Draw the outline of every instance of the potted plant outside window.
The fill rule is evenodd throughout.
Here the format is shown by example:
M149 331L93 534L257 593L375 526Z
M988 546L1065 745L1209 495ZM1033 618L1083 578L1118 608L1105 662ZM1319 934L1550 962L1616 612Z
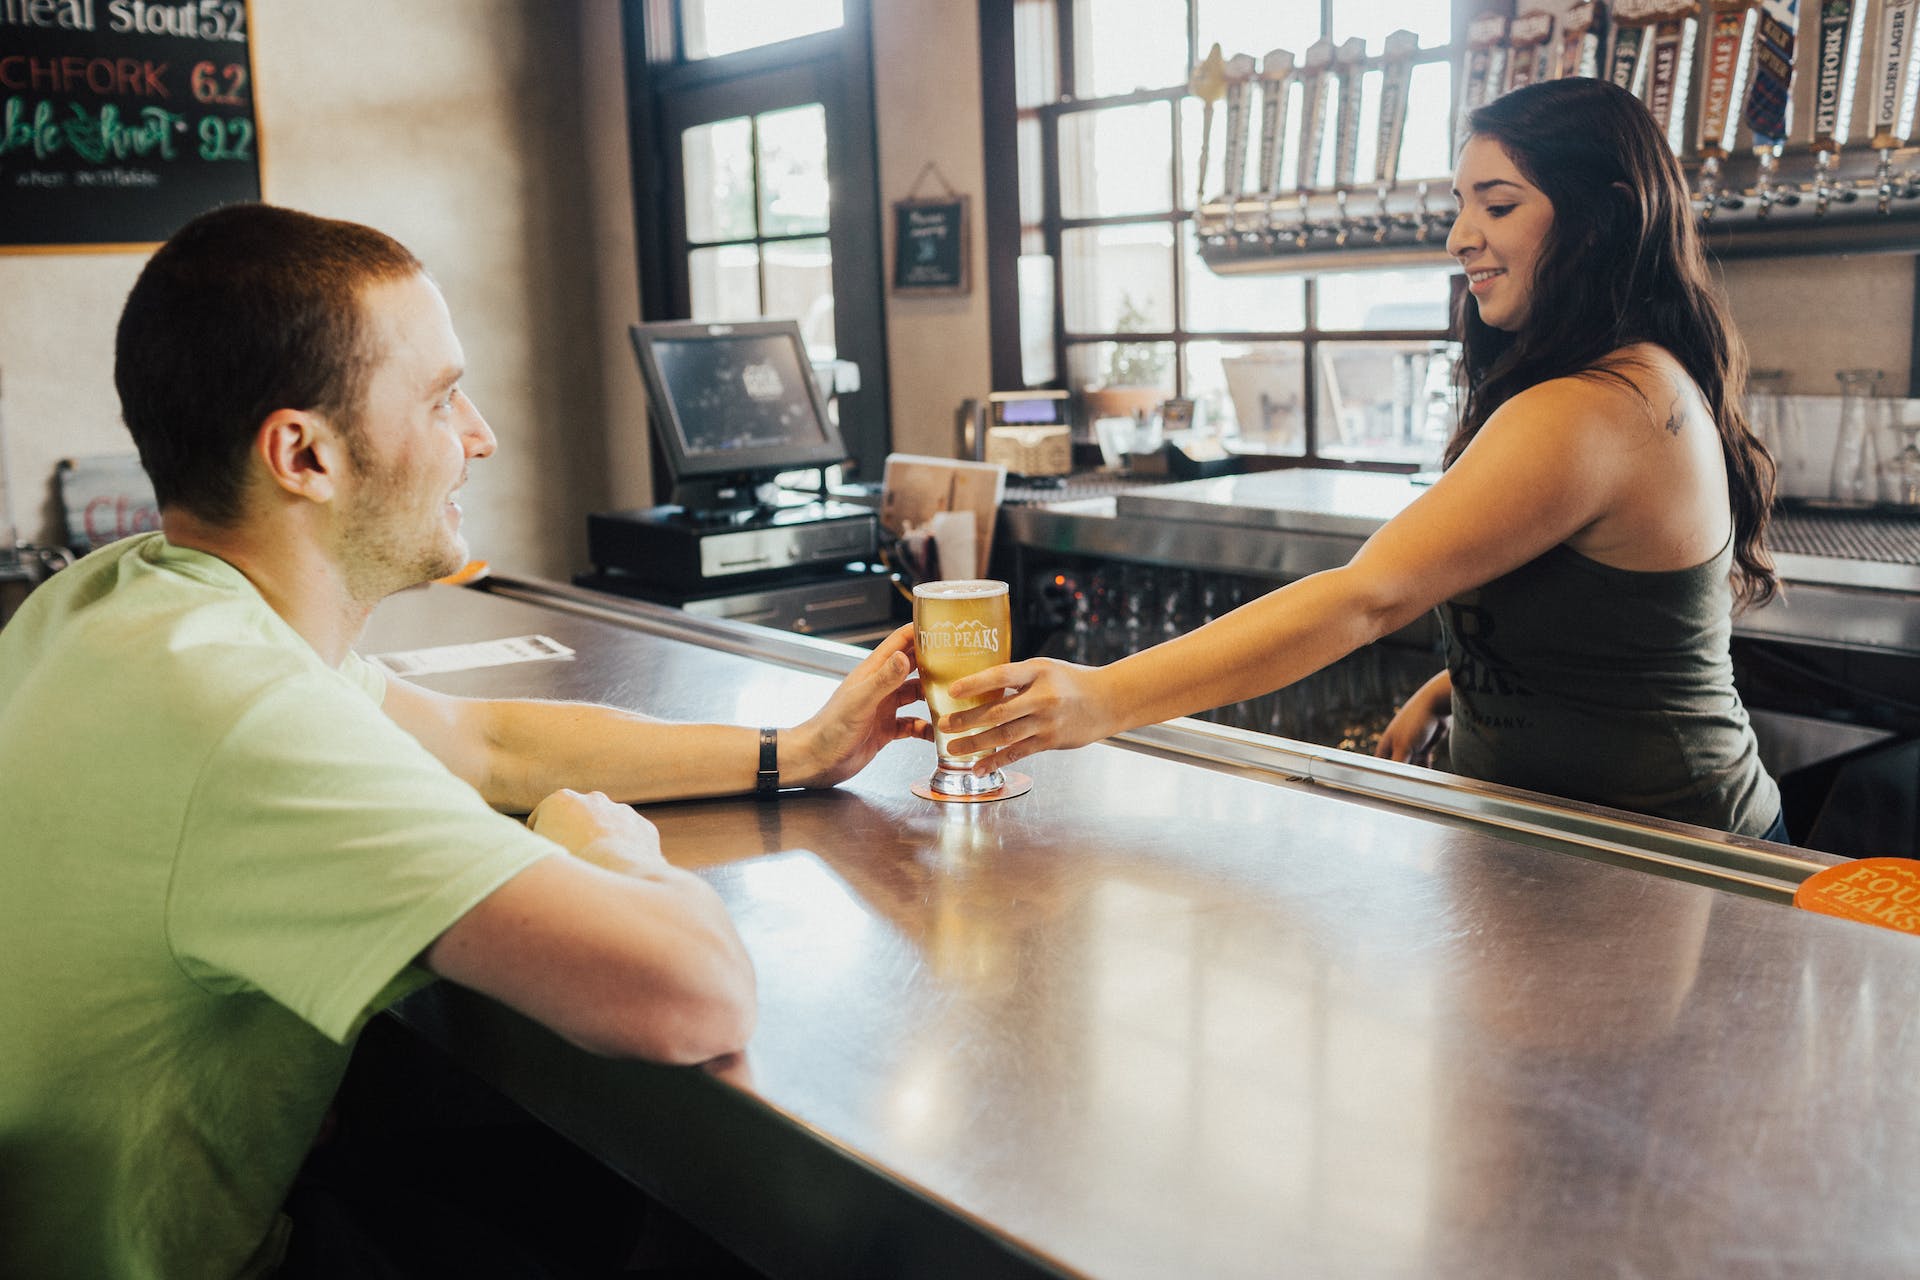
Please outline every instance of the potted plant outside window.
M1136 417L1152 414L1174 391L1167 381L1170 355L1157 344L1116 342L1110 351L1103 384L1082 390L1086 421L1090 424L1109 417ZM1148 319L1129 294L1123 293L1116 331L1121 333L1146 331Z

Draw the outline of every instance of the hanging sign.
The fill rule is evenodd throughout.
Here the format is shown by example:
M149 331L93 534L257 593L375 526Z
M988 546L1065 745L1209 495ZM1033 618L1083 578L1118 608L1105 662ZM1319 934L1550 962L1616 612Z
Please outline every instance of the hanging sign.
M930 161L923 169L908 197L894 203L895 257L893 288L896 292L927 294L966 294L969 290L968 220L969 198L948 188L944 197L916 198L912 193L927 174L932 173L944 188L947 184Z

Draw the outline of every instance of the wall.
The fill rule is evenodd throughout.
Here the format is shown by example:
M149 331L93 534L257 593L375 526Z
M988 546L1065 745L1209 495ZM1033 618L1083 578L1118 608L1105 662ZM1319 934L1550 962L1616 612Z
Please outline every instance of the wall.
M931 160L952 187L971 198L970 227L971 290L965 295L925 297L889 293L885 298L893 447L896 452L954 455L954 414L961 400L991 391L986 286L982 274L986 251L983 209L985 190L977 6L952 0L873 0L873 46L880 196L887 282L894 262L892 203L907 197L921 168ZM917 194L940 194L938 183L930 177Z
M324 6L290 0L252 0L266 198L321 214L364 221L396 235L428 264L448 298L468 359L467 389L500 437L497 457L474 467L464 505L474 553L505 569L559 577L584 564L584 513L608 501L606 437L598 424L632 395L599 348L609 310L638 315L625 172L605 177L610 155L624 171L615 0L561 6L540 0L332 0ZM54 541L57 527L48 477L61 456L131 451L111 384L112 333L121 303L144 258L143 253L0 256L0 387L17 521L24 538ZM599 212L616 187L619 216Z
M1906 255L1856 255L1733 261L1723 267L1723 280L1730 305L1755 368L1786 371L1793 394L1837 396L1836 369L1859 367L1883 369L1882 394L1905 397L1909 387L1916 259Z

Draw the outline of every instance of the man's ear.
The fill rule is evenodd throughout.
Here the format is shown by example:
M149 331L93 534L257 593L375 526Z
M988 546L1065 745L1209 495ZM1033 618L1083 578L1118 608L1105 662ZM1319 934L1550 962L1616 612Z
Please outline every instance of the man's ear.
M255 451L272 483L290 495L314 501L330 501L335 494L337 481L347 467L347 450L338 432L323 415L310 411L280 408L264 419L257 433Z

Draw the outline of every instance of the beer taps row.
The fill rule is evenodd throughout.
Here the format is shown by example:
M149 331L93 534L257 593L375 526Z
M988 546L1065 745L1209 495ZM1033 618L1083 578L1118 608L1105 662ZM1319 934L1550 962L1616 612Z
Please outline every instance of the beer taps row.
M1913 29L1920 0L1537 0L1517 15L1481 14L1469 23L1456 70L1456 126L1475 108L1523 85L1566 76L1601 76L1640 97L1693 178L1695 207L1706 223L1748 224L1785 219L1853 223L1879 215L1919 216L1920 182L1915 121L1920 75ZM1320 40L1297 55L1286 49L1224 57L1217 44L1195 69L1188 88L1205 106L1198 224L1203 254L1218 267L1315 250L1440 249L1454 215L1442 173L1400 175L1413 68L1440 56L1402 29L1372 55L1362 39ZM1369 76L1377 79L1377 127L1371 175L1359 174L1362 108ZM1215 104L1225 101L1223 164L1216 183L1207 165ZM1332 132L1331 181L1323 178L1323 150ZM1258 154L1248 156L1257 118Z
M1351 243L1440 243L1451 221L1451 212L1432 198L1424 181L1411 194L1399 191L1398 170L1418 38L1404 29L1387 36L1381 56L1369 58L1365 40L1318 41L1299 55L1278 48L1257 59L1244 53L1225 60L1217 44L1195 71L1188 87L1208 109L1202 125L1209 132L1212 102L1225 98L1224 182L1218 199L1205 199L1206 151L1203 146L1200 218L1203 244L1343 247ZM1382 73L1371 182L1363 186L1358 175L1365 76L1374 70ZM1247 163L1256 92L1260 119L1258 156L1250 182ZM1333 135L1332 183L1320 183L1329 120ZM1293 141L1293 174L1285 173L1288 140ZM1297 85L1298 120L1288 120Z

